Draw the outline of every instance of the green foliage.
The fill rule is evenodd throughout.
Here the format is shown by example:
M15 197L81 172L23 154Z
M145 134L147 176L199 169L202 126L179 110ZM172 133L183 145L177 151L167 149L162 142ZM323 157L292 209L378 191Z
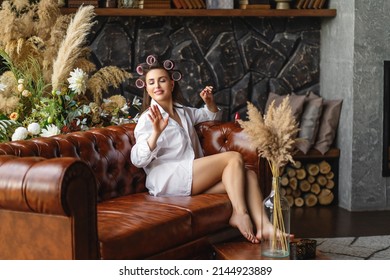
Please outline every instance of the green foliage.
M11 135L12 135L15 129L19 124L15 121L11 120L7 120L4 116L0 116L0 142L7 142L11 139Z

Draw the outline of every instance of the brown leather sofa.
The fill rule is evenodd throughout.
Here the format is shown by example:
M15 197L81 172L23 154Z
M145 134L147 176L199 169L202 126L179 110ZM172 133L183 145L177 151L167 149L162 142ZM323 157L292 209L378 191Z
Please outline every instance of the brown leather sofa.
M135 141L133 133L134 123L79 132L47 138L37 138L0 144L0 259L175 259L208 258L212 255L211 245L236 235L238 231L231 228L228 224L232 209L227 194L205 194L189 197L153 197L146 192L144 171L133 166L130 160L130 153ZM259 162L255 150L251 148L237 123L207 122L196 126L205 154L211 154L231 150L239 151L243 156L247 167L259 173Z

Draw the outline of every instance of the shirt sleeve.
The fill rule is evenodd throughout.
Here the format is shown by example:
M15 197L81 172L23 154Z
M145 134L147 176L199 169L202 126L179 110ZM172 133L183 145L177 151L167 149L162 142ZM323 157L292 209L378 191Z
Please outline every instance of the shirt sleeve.
M221 120L222 118L222 110L219 109L219 107L217 112L213 112L208 109L206 105L205 105L201 108L197 109L193 109L194 120L195 124L196 124L207 121L216 120Z
M142 168L148 165L152 160L156 158L159 148L158 142L155 150L151 151L147 141L151 134L153 129L150 123L144 115L140 118L134 131L135 138L137 143L132 147L131 154L131 162L138 168Z

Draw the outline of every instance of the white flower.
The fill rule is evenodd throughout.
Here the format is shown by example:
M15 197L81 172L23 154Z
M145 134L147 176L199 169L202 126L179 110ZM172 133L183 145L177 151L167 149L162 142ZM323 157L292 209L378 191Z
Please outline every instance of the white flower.
M32 95L31 92L25 89L22 91L22 96L26 97L30 97Z
M78 94L81 94L85 93L86 89L86 85L87 75L84 71L78 68L75 69L75 70L70 73L70 75L71 77L67 79L69 83L69 87L70 89Z
M20 78L22 79L18 79L18 84L23 84L24 83L24 79Z
M4 91L5 90L7 86L1 83L0 84L0 91Z
M25 89L23 84L18 84L17 88L19 92L23 92L24 88Z
M113 116L110 121L111 123L118 124L120 123L120 119L114 116Z
M27 128L28 132L32 135L38 135L40 133L41 129L39 124L37 123L33 123L29 124Z
M44 137L48 137L60 134L61 132L59 128L55 125L54 124L50 124L45 127L47 128L43 128L41 133L40 136Z
M129 107L126 103L120 110L125 114L128 114L129 112Z
M132 102L132 105L135 106L141 106L142 104L140 99L136 96L135 96Z
M24 127L20 127L16 128L12 136L12 141L23 140L27 138L28 134L28 132L26 128Z

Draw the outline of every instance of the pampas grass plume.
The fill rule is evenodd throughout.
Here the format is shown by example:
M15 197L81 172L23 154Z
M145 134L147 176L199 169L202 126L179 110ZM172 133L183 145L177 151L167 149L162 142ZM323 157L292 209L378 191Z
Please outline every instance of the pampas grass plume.
M87 83L87 87L92 93L94 97L95 102L100 105L102 100L102 92L107 91L109 86L112 86L116 88L125 80L131 78L132 76L131 74L115 66L108 66L100 69L89 79Z
M266 158L270 165L273 176L277 178L280 174L281 170L287 162L294 162L292 155L294 151L296 137L298 130L298 124L293 115L289 102L289 95L287 95L279 106L275 108L275 104L273 101L263 117L259 111L252 103L248 102L248 121L238 120L239 123L243 130L248 136L253 147L257 149L259 156Z
M86 38L95 22L92 21L95 15L93 6L81 6L76 13L73 19L68 26L66 35L59 48L58 55L53 64L52 85L53 89L59 88L66 79L69 74L74 68L74 66L78 58L81 56L83 48L86 43Z

